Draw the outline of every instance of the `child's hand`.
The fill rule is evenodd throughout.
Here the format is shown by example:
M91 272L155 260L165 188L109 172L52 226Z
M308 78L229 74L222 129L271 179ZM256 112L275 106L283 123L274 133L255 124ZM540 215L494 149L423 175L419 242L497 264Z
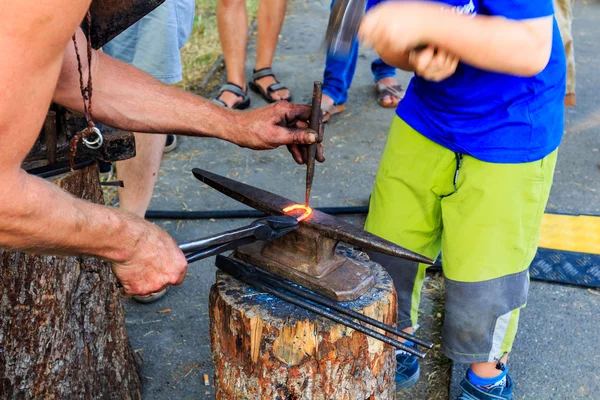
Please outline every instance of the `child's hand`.
M437 82L441 81L453 75L456 70L459 60L457 57L441 49L436 49L432 46L429 46L419 51L417 50L412 50L409 55L409 62L416 74L427 80Z
M379 54L386 54L390 55L406 53L421 44L426 42L422 34L423 30L423 24L427 22L423 20L422 9L430 6L421 4L419 2L401 1L403 2L388 2L379 4L368 12L363 19L358 34L359 38L364 45L371 47Z

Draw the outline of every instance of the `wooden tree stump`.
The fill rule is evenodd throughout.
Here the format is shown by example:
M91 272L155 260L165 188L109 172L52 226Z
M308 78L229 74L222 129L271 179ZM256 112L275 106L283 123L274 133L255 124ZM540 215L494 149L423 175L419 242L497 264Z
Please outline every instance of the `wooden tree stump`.
M215 367L215 386L217 399L280 399L334 400L393 399L395 395L395 348L267 294L262 293L218 270L216 284L211 287L209 304L212 356ZM397 324L397 298L391 278L381 266L371 261L362 253L345 249L346 254L369 263L376 279L376 285L359 299L353 302L343 304L366 315L392 325Z
M87 257L66 257L40 256L0 250L0 398L5 399L141 399L141 384L136 361L125 330L125 316L121 297L109 262ZM76 196L97 203L102 203L97 167L93 166L59 177L55 183ZM39 207L52 207L52 204L40 203Z

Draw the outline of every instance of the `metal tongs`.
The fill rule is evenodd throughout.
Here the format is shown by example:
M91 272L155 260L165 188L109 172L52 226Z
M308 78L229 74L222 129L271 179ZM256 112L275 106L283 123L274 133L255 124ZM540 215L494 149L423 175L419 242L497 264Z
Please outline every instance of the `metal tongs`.
M193 241L181 244L179 246L186 256L186 260L190 263L230 250L236 249L237 247L253 243L257 241L272 241L298 228L298 220L294 217L287 215L281 216L270 216L258 219L246 226Z

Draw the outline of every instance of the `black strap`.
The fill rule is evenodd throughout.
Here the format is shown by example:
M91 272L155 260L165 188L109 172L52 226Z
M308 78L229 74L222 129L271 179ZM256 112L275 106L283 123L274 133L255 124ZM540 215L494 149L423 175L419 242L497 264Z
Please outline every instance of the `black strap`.
M219 93L219 97L225 90L243 98L247 97L247 90L245 91L238 85L235 84L230 82L228 82L220 88Z
M262 78L269 76L275 76L271 68L267 67L268 68L263 68L259 70L254 70L253 73L252 80L255 81Z
M269 94L274 92L282 90L287 89L282 83L278 82L276 82L268 87L267 90L267 91Z

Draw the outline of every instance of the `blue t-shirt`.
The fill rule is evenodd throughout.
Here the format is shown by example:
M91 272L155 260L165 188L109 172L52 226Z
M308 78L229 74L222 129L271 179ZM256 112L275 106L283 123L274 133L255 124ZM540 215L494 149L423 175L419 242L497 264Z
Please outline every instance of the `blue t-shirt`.
M485 71L460 62L454 75L440 82L431 82L414 75L407 89L406 94L397 109L397 115L413 128L430 139L455 152L467 154L484 161L498 163L519 163L539 160L552 152L559 146L564 129L563 104L565 94L566 64L564 50L556 21L554 21L552 50L549 62L543 71L532 77L522 77ZM537 18L553 15L552 0L443 0L442 2L456 7L453 12L497 16L518 20Z

